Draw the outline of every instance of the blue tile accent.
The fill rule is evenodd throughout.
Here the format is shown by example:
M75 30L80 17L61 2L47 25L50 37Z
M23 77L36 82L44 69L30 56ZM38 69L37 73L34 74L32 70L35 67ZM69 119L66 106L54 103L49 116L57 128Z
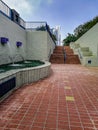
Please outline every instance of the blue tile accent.
M8 38L2 37L1 38L1 44L5 44L10 40Z
M16 43L17 48L18 47L22 46L22 42L18 41Z

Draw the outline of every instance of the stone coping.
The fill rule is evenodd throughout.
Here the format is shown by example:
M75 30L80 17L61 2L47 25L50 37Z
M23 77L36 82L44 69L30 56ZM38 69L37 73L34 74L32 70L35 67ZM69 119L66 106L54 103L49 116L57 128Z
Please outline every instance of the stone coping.
M45 64L39 66L33 67L31 67L19 69L10 70L6 72L2 73L0 73L0 80L15 74L19 72L22 72L28 70L35 70L40 69L46 67L51 66L51 63L47 61L43 61Z

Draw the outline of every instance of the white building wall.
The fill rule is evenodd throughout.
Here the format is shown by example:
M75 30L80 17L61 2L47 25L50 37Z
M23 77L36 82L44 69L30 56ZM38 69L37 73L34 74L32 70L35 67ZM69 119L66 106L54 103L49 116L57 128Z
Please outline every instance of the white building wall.
M27 31L27 59L38 60L47 60L47 32L45 31Z
M61 30L60 26L56 26L56 27L52 29L52 33L55 35L57 40L56 43L57 46L61 46L61 35L60 30Z
M81 37L75 42L78 43L79 43L81 47L89 47L89 48L93 53L93 55L98 56L98 23L93 27Z
M7 44L3 45L0 42L0 65L3 64L9 63L12 62L10 57L12 57L14 61L24 60L22 58L23 56L25 60L26 56L26 34L25 30L15 23L11 21L11 20L0 13L0 37L4 37L9 38L9 42ZM17 48L16 43L16 41L19 41L23 43L21 47L19 48Z
M81 64L83 64L85 66L98 66L98 23L94 26L81 37L74 43L78 45L81 47L74 50L74 52L78 52L79 57L82 57L80 58ZM80 48L85 48L84 49L87 47L89 48L89 50L85 52L86 51L83 51L83 49L81 50Z
M7 44L3 45L0 43L0 65L5 64L12 63L14 60L14 62L21 61L24 59L33 60L47 60L48 62L50 55L51 52L52 54L54 47L55 49L55 45L52 39L47 31L29 31L22 28L18 25L12 21L7 17L0 13L0 37L5 37L9 39L9 42ZM22 42L22 46L18 48L17 49L16 42L18 41Z
M48 62L50 55L50 53L53 53L53 49L55 48L55 45L48 32L46 31L27 31L27 59L38 60L47 60Z
M60 30L60 26L56 26L55 30L56 28L56 32L57 42L58 47L59 46L61 45L61 39Z
M51 54L52 54L55 47L55 43L54 42L50 36L48 32L47 34L47 58L49 61Z

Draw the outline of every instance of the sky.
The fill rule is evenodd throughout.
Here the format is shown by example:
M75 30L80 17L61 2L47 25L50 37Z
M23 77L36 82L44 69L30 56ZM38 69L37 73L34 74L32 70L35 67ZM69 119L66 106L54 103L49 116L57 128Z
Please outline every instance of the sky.
M96 16L98 16L98 0L3 0L9 7L15 9L20 15L20 17L26 21L46 21L48 25L52 28L57 27L55 26L60 26L61 28L61 36L62 40L66 37L68 33L73 33L74 29L81 24L82 24L92 19Z

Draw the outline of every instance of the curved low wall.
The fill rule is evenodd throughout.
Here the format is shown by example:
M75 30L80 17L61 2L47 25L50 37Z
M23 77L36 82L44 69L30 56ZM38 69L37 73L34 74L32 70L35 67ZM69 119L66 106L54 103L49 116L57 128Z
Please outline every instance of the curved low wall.
M50 73L50 71L51 63L47 62L45 62L45 64L40 66L29 68L14 70L9 71L5 73L0 74L0 84L4 83L10 79L14 77L15 79L15 83L16 81L15 87L6 94L2 97L0 99L1 100L8 96L9 96L10 93L14 90L25 84L27 84L31 83L35 81L39 81L37 80L47 77Z
M51 63L47 62L44 63L46 64L36 67L30 68L26 68L21 70L17 73L16 74L16 87L19 87L25 84L32 83L30 82L38 81L40 79L44 78L48 76L50 72L50 69Z

